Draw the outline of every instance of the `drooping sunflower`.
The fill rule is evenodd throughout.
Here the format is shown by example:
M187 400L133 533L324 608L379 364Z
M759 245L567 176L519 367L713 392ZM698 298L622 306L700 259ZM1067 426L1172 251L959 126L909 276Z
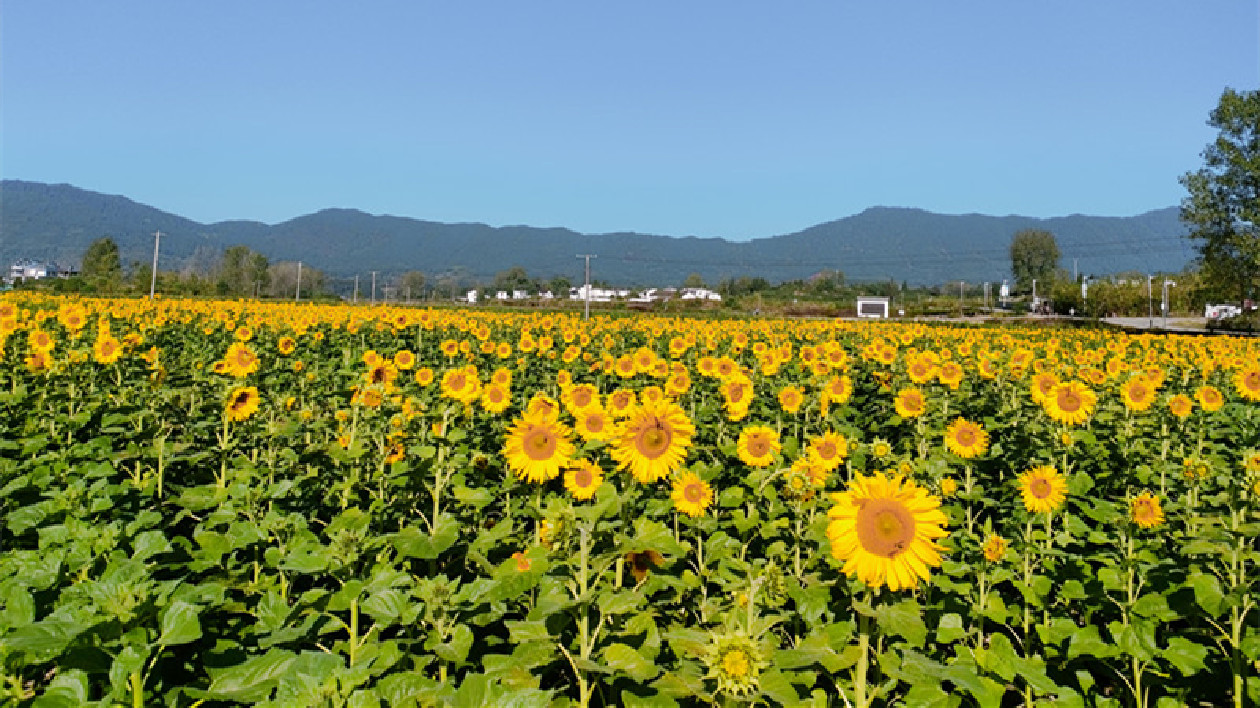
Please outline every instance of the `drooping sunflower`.
M671 497L677 510L692 517L703 515L712 503L714 495L710 485L693 472L687 471L674 480Z
M926 401L921 389L911 387L901 390L897 395L894 403L897 414L903 418L914 418L923 415L926 410Z
M629 469L634 478L642 483L653 483L667 476L679 467L685 459L696 429L683 410L671 401L663 400L654 403L645 402L635 407L617 430L610 453L618 463L618 469Z
M604 481L603 472L596 464L584 459L577 461L569 467L564 476L564 486L574 498L580 501L584 501L593 497Z
M1143 528L1151 528L1161 525L1165 520L1159 497L1148 492L1144 492L1130 501L1130 516L1133 522Z
M1008 547L1008 542L1003 538L996 534L991 534L986 540L983 547L983 553L986 560L992 563L1000 562L1005 557Z
M1097 401L1096 394L1082 383L1075 381L1057 384L1043 401L1043 406L1051 419L1066 425L1077 425L1087 421L1093 412Z
M1023 473L1018 480L1025 507L1031 513L1051 513L1058 509L1066 499L1067 480L1059 471L1049 466L1038 466Z
M832 495L836 505L828 512L829 520L827 533L833 557L844 562L843 572L875 589L886 586L891 590L916 588L920 580L928 580L931 567L940 567L942 560L940 552L945 549L935 541L946 535L947 518L940 508L940 500L910 480L877 472L871 476L855 475L848 491Z
M1145 376L1137 376L1122 385L1120 391L1122 400L1126 408L1132 411L1138 412L1147 411L1155 400L1155 390Z
M743 429L737 441L737 454L744 463L754 467L767 467L774 461L774 457L781 449L778 432L766 426L758 425L752 425Z
M982 455L989 447L989 436L982 426L959 417L948 427L944 435L946 447L952 452L965 459L969 459Z
M569 429L553 417L531 415L527 413L512 424L509 428L504 450L509 467L518 478L530 482L541 483L555 478L570 462L575 449L569 438Z
M257 387L237 387L230 392L225 402L225 415L229 421L239 422L247 419L257 411L260 401L259 393Z

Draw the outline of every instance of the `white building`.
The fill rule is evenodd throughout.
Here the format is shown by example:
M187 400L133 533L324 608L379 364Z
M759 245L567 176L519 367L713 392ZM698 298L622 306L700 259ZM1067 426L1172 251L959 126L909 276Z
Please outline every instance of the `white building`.
M479 294L475 288L471 290L467 291L465 299L468 303L472 304L476 304L478 300Z
M629 296L629 291L590 287L589 300L593 302L610 302L615 298L622 299ZM579 300L587 300L587 286L582 286L570 289L570 299Z
M715 292L705 288L684 288L679 299L686 300L715 301L722 301L721 295Z
M889 318L889 311L890 299L885 296L858 296L857 301L857 315L861 318Z

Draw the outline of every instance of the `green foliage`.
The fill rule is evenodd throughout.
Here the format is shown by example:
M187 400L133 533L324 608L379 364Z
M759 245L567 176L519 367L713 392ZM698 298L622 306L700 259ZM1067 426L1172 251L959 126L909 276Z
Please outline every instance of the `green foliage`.
M1055 237L1051 232L1041 229L1025 229L1014 234L1010 246L1011 271L1015 278L1017 290L1031 291L1035 279L1046 294L1050 291L1053 278L1059 266L1060 253Z
M80 275L95 282L104 283L112 283L121 278L122 271L118 245L113 238L106 236L92 242L82 256L81 262Z
M1238 300L1253 297L1260 282L1260 91L1238 91L1225 89L1207 124L1220 131L1217 138L1203 150L1204 168L1182 175L1181 182L1189 192L1181 206L1181 218L1191 227L1190 238L1196 241L1202 267L1211 280L1221 283L1222 289Z

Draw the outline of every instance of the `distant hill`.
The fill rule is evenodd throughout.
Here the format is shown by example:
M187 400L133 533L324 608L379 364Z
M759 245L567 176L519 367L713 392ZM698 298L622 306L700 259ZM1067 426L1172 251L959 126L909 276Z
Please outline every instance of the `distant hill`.
M1009 243L1015 231L1038 227L1055 233L1065 269L1076 263L1082 273L1180 271L1194 256L1175 206L1130 217L1071 216L1042 219L1018 216L942 215L917 209L878 207L794 233L741 242L632 233L582 234L567 229L439 223L401 217L372 215L351 209L329 209L273 225L240 220L205 225L123 198L65 186L6 179L0 183L0 264L25 257L76 265L90 241L108 234L118 242L124 264L150 259L154 231L162 231L162 267L170 269L208 262L227 246L243 243L275 260L300 260L337 278L376 270L386 275L414 269L433 274L456 271L487 283L495 273L519 265L535 277L581 276L579 253L599 254L592 267L595 278L622 285L673 285L695 271L711 284L731 276L762 276L773 282L804 278L824 269L839 269L852 281L896 279L914 284L937 284L960 279L970 282L997 281L1009 276Z

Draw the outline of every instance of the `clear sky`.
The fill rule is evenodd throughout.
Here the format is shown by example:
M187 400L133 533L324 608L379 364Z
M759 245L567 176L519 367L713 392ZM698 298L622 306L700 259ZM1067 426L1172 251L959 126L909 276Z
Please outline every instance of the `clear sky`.
M917 207L945 213L1130 215L1180 203L1178 176L1201 165L1200 152L1215 134L1204 123L1224 88L1260 89L1260 5L1255 0L841 1L744 2L739 0L430 2L6 0L0 10L0 175L116 194L203 222L246 218L275 223L331 206L441 221L562 226L589 233L620 231L744 239L791 232L879 205Z

